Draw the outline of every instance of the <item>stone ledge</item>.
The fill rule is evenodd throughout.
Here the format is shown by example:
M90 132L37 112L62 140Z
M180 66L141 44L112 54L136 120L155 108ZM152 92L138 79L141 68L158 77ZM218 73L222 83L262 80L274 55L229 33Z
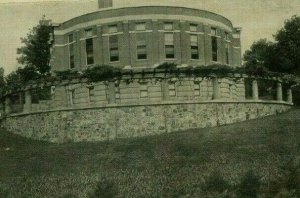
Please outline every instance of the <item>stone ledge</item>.
M132 104L108 104L100 106L79 107L73 108L72 107L49 110L44 110L32 112L27 112L17 113L11 114L5 117L15 117L29 115L47 113L65 111L89 110L98 109L112 108L127 107L148 106L161 106L170 105L191 104L222 104L226 103L228 104L235 103L233 104L245 103L254 104L252 103L265 104L277 104L291 106L294 104L283 101L269 100L238 100L234 101L230 100L218 99L219 100L199 101L169 101L157 102L153 103L143 102Z

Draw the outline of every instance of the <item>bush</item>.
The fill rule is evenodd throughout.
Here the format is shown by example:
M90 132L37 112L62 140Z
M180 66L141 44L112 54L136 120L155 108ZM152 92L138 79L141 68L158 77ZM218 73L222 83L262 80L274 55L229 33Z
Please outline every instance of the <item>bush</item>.
M229 66L224 65L214 64L215 65L203 66L198 66L192 69L194 70L192 71L195 76L205 76L210 75L225 76L230 73L235 73L237 70L240 74L241 73L240 68L236 69Z
M163 69L169 71L176 70L177 69L177 65L175 63L169 62L165 62L156 67L156 69Z
M101 181L99 182L98 182L96 187L94 191L87 197L92 198L112 198L114 197L118 194L118 190L114 183L113 183L109 181Z
M110 80L114 78L118 78L121 77L122 73L121 74L121 69L111 66L107 65L103 65L99 66L100 65L93 67L86 69L88 70L83 71L83 77L88 79L94 82L108 80Z
M222 193L226 190L230 188L230 184L225 180L219 171L213 171L206 180L205 187L205 191L208 192L215 192Z
M260 188L261 182L260 184L260 179L253 171L249 171L242 177L240 185L238 187L238 197L243 198L257 198L258 196L258 192Z
M64 71L54 71L55 74L59 79L64 80L68 80L75 79L80 77L80 73L78 71L72 70L66 70Z

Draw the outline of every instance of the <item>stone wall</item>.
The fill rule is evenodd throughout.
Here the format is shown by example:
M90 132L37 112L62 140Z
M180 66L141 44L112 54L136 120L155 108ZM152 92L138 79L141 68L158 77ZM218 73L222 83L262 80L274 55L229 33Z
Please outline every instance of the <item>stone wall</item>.
M166 133L188 129L210 127L233 123L279 113L289 110L292 105L282 102L259 102L255 101L233 102L220 101L216 102L162 102L154 104L142 105L130 105L118 104L106 105L106 107L56 110L50 111L14 115L8 116L2 120L2 125L10 131L19 135L39 140L44 140L52 142L83 141L99 141L110 140L118 138L125 138L145 136L149 135Z

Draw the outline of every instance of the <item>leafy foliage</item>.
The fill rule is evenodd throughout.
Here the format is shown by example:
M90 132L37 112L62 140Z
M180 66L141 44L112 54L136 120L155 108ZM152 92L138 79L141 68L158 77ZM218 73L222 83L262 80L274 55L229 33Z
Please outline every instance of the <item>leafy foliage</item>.
M75 79L80 77L80 73L78 71L74 70L66 70L62 71L56 71L54 72L56 76L57 77L59 77L56 79L63 80L70 80Z
M95 82L99 81L108 80L115 78L117 78L121 76L121 69L107 65L100 65L93 67L86 69L88 70L83 71L83 73L82 77L83 77Z
M21 38L21 42L25 45L22 47L17 49L17 53L20 55L17 59L19 63L24 65L33 69L37 72L42 75L45 75L49 73L50 69L50 64L49 66L50 58L50 49L52 44L51 37L52 28L49 24L49 20L45 20L45 15L40 21L38 25L36 26L28 33L26 38Z
M165 62L156 67L156 69L163 69L167 71L176 70L177 68L177 64L170 62Z
M276 42L275 43L268 41L265 39L261 39L253 43L250 49L245 52L244 56L245 66L248 70L253 71L257 70L258 73L263 72L266 68L271 71L277 72L281 72L293 74L300 74L300 30L300 16L294 16L285 22L284 27L277 32L274 37Z
M275 60L274 63L278 70L278 71L296 74L300 74L300 16L294 16L290 19L286 20L283 28L278 31L275 36L276 44L276 53L274 57Z

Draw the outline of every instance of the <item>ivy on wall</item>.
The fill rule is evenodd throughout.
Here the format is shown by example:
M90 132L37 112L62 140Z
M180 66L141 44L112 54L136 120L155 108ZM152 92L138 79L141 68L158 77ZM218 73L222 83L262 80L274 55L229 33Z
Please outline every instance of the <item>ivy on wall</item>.
M295 85L300 84L300 80L293 75L281 73L271 72L266 69L262 68L251 68L251 70L247 69L243 67L231 67L227 65L216 64L205 66L193 66L179 67L175 63L171 63L165 62L152 69L147 69L140 71L142 78L147 74L164 73L165 75L169 74L177 76L182 75L198 77L232 77L236 75L240 76L245 75L249 76L251 78L256 78L281 79L285 84L290 85ZM136 71L130 70L124 70L108 65L96 65L85 70L81 72L75 70L55 71L54 75L48 76L41 78L34 82L30 82L27 84L50 84L56 81L65 81L85 79L90 82L106 81L120 79L124 75L128 75L132 77L135 75ZM11 87L6 93L13 93L20 90L26 86L21 84L17 87Z

